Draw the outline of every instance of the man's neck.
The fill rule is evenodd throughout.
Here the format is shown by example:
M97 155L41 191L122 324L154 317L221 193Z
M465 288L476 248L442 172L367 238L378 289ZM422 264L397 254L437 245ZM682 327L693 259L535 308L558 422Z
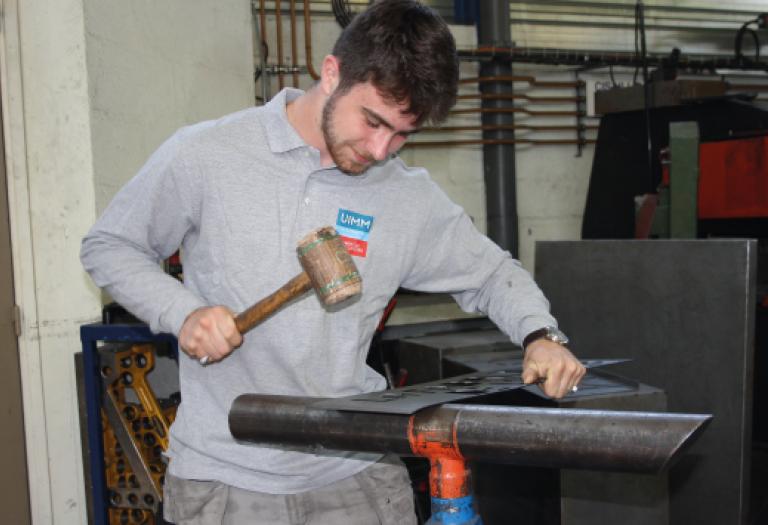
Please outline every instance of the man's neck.
M308 144L319 150L322 165L330 165L332 161L328 152L321 128L322 114L325 98L320 90L315 86L288 104L286 108L287 119L302 139Z

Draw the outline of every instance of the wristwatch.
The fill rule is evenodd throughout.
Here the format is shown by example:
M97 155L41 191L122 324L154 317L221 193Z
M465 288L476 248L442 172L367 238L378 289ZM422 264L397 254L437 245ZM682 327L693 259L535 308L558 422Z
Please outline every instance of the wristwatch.
M538 339L547 339L563 346L567 346L569 342L569 338L560 330L554 326L546 326L529 333L524 339L522 345L523 350L525 350L529 344Z

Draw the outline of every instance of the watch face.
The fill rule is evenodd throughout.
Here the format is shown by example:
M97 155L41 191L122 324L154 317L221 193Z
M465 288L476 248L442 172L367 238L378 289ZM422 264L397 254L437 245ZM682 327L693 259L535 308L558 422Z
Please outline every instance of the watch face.
M548 327L547 330L546 338L552 341L562 345L566 345L569 341L568 337L560 330L555 327Z

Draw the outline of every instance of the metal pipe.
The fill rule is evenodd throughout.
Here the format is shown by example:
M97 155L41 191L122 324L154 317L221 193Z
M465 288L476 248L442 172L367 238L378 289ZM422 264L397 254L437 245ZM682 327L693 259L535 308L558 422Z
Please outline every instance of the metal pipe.
M262 47L262 53L266 52L265 48L267 40L266 23L265 0L260 0L259 3L260 33L262 39L260 44Z
M312 61L312 48L311 39L312 41L310 6L310 1L304 0L303 5L305 36L305 57L307 70L313 80L317 80L321 77L314 68Z
M498 140L490 139L468 139L464 140L442 141L423 141L407 143L403 148L434 147L443 147L494 144L515 145L579 145L595 144L597 140L589 139L582 140L572 139L502 139Z
M522 144L537 145L583 145L596 143L595 139L586 139L582 140L574 139L528 139L521 138L517 139L462 139L447 141L419 141L409 142L404 145L403 148L424 147L447 147L454 146L495 144L512 145Z
M428 133L441 132L474 131L481 131L487 129L495 129L518 130L538 132L557 131L597 130L600 127L596 125L585 125L581 126L573 125L537 125L515 124L507 126L476 126L470 125L427 127L420 128L420 132L430 132Z
M573 49L537 48L494 46L482 46L475 49L457 51L461 60L473 60L504 59L519 63L532 63L554 65L568 65L593 68L611 65L617 66L638 67L642 65L637 53L630 51L581 50ZM762 70L765 66L758 62L747 64L741 63L729 55L680 55L673 58L668 54L653 53L648 55L648 66L653 67L673 66L682 70L705 71L720 69Z
M477 513L471 489L472 485L470 468L465 460L439 457L430 458L430 471L429 476L431 507L432 513L427 525L482 525L481 517Z
M667 468L703 430L712 416L699 414L681 414L450 404L423 410L411 415L350 412L313 408L320 399L244 393L234 401L229 413L229 425L232 435L238 440L314 451L335 450L378 452L469 460L540 467L657 473Z
M727 83L727 89L730 91L768 91L768 84L737 84Z
M268 49L266 27L265 0L259 0L259 16L258 33L257 37L259 41L259 53L261 82L262 104L266 104L270 97L270 79L267 70Z
M524 113L533 116L547 117L554 116L580 116L582 113L578 111L547 111L529 110L525 108L517 107L504 107L500 108L492 107L482 107L478 108L464 108L449 111L452 115L477 113L486 114L498 114L502 113L506 114L511 113ZM503 124L499 124L496 126L500 126Z
M564 88L574 88L583 86L584 83L580 81L540 81L532 76L525 76L506 74L475 77L471 77L460 79L459 84L484 83L509 82L509 83L522 82L529 84L533 87L546 88L553 88L557 89Z
M515 99L525 100L532 103L567 103L571 102L576 103L580 103L585 101L585 97L550 97L532 96L521 94L480 94L475 93L471 94L466 94L457 96L457 100L475 100L500 99L517 100Z
M281 11L282 13L281 1L277 0L274 3L276 30L277 65L278 75L278 86L281 91L284 87L283 66L283 53L282 30Z
M407 416L386 414L344 412L311 408L311 404L319 399L285 396L253 394L244 394L235 399L229 413L229 425L232 435L239 440L301 448L347 450L390 451L399 455L411 454L407 436Z
M502 248L518 256L518 226L516 188L515 146L502 142L483 143L484 175L486 189L487 235ZM488 0L479 3L479 13L477 25L477 37L480 45L511 46L509 2L505 0ZM503 98L487 98L482 100L482 125L487 126L502 126L514 124L514 112L506 110L513 109L510 101ZM512 74L511 61L493 58L480 64L480 77L492 77L498 79ZM513 92L513 83L498 80L491 82L480 83L480 90L483 95L505 95ZM503 129L483 130L483 140L501 141L514 138L509 131Z
M298 63L298 58L296 28L296 0L290 0L290 19L291 53L291 60L293 71L293 87L299 88Z

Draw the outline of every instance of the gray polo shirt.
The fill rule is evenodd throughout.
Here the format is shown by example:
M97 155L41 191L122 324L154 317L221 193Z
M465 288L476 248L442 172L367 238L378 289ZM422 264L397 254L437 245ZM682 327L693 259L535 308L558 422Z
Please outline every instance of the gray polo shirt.
M314 294L306 294L246 334L243 345L223 361L204 367L182 353L179 357L182 402L171 430L170 473L186 479L213 479L246 489L271 493L294 493L316 488L355 474L377 459L375 455L340 453L313 454L235 443L228 430L227 414L234 397L246 392L329 397L343 396L384 389L385 381L364 363L370 342L385 305L399 287L428 292L449 292L465 311L486 313L515 343L532 330L555 323L545 297L519 263L476 230L468 216L445 196L423 169L409 168L396 156L358 176L347 176L334 167L321 168L319 150L305 144L286 119L285 103L301 94L295 90L284 90L263 106L181 129L153 154L144 167L117 195L83 241L81 259L95 282L155 330L177 334L185 318L195 307L222 304L238 312L267 295L301 271L295 251L298 240L317 227L331 224L344 236L364 281L362 296L340 307L324 308ZM184 285L164 274L158 263L182 246Z

